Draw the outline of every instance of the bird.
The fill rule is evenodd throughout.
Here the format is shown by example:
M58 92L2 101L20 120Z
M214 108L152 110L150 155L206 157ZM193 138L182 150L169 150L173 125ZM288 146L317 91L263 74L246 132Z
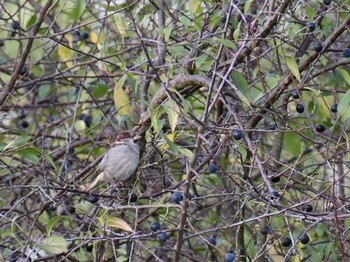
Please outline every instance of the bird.
M99 164L97 169L100 173L99 174L94 181L87 186L82 185L81 187L84 191L88 191L92 189L102 182L118 182L127 180L135 171L137 168L139 163L140 151L139 144L138 146L137 141L142 137L138 135L133 136L133 134L129 131L124 131L118 135L111 149L108 150L104 156Z

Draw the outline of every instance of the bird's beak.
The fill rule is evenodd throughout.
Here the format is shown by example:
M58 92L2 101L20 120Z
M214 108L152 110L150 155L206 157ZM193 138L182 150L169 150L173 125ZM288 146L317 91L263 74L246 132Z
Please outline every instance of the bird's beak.
M133 138L134 141L136 141L142 138L143 137L139 135L135 135Z

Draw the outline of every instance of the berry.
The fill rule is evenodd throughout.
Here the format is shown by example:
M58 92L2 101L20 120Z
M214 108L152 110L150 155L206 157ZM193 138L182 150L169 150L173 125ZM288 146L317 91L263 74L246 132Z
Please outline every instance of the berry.
M292 244L292 240L288 237L284 237L282 240L282 245L285 247L287 247L291 245Z
M274 191L272 192L271 193L271 199L279 199L280 197L279 193L275 191Z
M345 48L343 51L343 57L348 58L350 57L350 48Z
M310 32L313 32L316 28L316 24L313 22L308 22L306 25L306 26Z
M306 234L304 234L304 235L300 237L300 242L305 245L308 244L310 239L308 235Z
M203 157L202 156L199 156L198 155L197 160L200 164L203 160Z
M29 123L27 121L23 120L20 125L21 125L22 129L23 127L24 129L29 127Z
M316 128L316 131L321 133L325 131L326 128L325 127L323 124L317 124L315 128Z
M12 21L11 25L11 29L15 30L19 29L20 25L19 21Z
M314 209L313 208L310 204L305 204L303 208L304 211L306 212L310 212Z
M132 192L129 197L130 202L132 202L132 203L137 201L138 199L138 197L136 193Z
M183 199L183 197L181 193L177 192L176 192L172 194L172 201L177 204L181 204L180 203Z
M274 183L278 183L280 180L280 176L276 175L278 176L273 176L271 177L271 181Z
M270 131L271 130L276 130L277 128L277 127L276 123L270 123L268 127Z
M86 126L89 128L92 123L92 117L89 115L87 115L83 113L79 115L79 120L83 120Z
M16 253L12 253L8 258L9 262L16 262L17 261L17 257Z
M300 96L297 90L293 90L292 92L292 96L295 100L296 99L300 98Z
M22 75L24 75L28 73L29 69L27 66L23 66L20 73Z
M264 235L267 235L268 234L270 230L269 226L265 226L261 228L260 233Z
M338 111L337 106L338 108L338 104L334 104L331 106L331 110L334 114L335 113Z
M86 197L86 200L93 204L98 202L99 199L98 196L94 195L90 195Z
M86 31L81 34L81 39L85 40L89 38L89 32L86 32Z
M296 111L299 113L303 113L304 111L304 106L302 104L298 103L296 106Z
M153 232L160 230L161 226L159 222L152 222L150 226L150 227Z
M80 36L80 34L79 30L75 30L71 32L71 34L76 36Z
M232 253L227 253L225 257L225 260L226 262L230 262L234 261L235 257L236 256Z
M214 173L214 175L217 171L217 165L213 163L210 163L209 165L209 169L210 173Z
M86 248L87 253L88 252L92 252L93 248L93 245L87 245Z
M217 243L215 238L213 237L209 237L208 240L208 242L215 246L216 244Z
M327 5L328 5L333 1L331 0L324 0L324 4Z
M234 139L239 140L243 138L244 136L244 132L241 130L235 130L233 133L233 135Z
M164 242L168 240L168 234L166 233L159 233L157 236L157 237L160 242Z
M47 208L51 211L55 211L56 210L56 206L52 201L48 206Z
M71 206L68 206L67 209L67 211L71 214L75 213L76 210L75 207Z
M315 52L320 53L322 51L323 47L321 43L317 42L318 43L315 43L314 47L314 51L317 51Z

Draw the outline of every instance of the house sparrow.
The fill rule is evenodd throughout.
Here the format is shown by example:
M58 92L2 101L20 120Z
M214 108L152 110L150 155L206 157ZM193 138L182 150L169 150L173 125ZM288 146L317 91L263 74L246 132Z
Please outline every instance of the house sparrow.
M125 131L117 136L112 148L106 153L101 161L98 166L98 171L102 171L97 177L91 184L86 187L84 186L83 190L90 190L100 183L106 181L113 182L113 181L117 182L126 180L133 174L137 167L139 162L140 149L136 141L142 137L136 136L133 137L129 131Z

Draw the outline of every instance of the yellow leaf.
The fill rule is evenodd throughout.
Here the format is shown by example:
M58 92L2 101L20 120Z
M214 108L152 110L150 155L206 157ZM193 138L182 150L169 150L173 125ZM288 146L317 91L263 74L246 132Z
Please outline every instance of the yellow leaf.
M177 134L176 136L176 133L169 133L171 134L167 134L166 137L172 142L174 142L176 138ZM168 143L164 143L160 148L161 150L165 150L169 148L169 144Z
M95 44L97 43L98 39L98 37L96 33L95 32L91 32L89 33L90 39L90 41Z
M106 35L103 30L102 30L99 35L97 40L96 45L100 52L102 50L105 45L106 37Z
M131 111L131 107L129 98L123 88L125 82L127 77L126 73L118 82L119 83L115 83L114 92L114 100L115 106L119 115L128 115Z
M130 232L134 232L132 228L123 220L117 217L107 217L104 219L103 220L106 225L106 226L116 228L122 229L122 230Z
M190 149L184 148L179 148L179 150L180 154L188 158L188 159L192 159L193 155L192 151L188 150Z
M66 65L69 67L73 66L74 64L72 60L73 56L72 51L68 48L64 46L60 46L57 51L59 57L61 61L66 62Z
M118 31L122 38L122 42L124 46L124 37L126 36L127 32L126 27L124 23L124 19L125 20L121 15L122 14L115 14L117 15L113 16L113 19L116 25Z
M198 8L200 1L198 0L189 0L189 4L191 13L194 15L196 12Z
M68 43L69 41L69 46L72 47L73 47L73 42L74 38L72 34L68 33L64 35L64 38L67 39Z

